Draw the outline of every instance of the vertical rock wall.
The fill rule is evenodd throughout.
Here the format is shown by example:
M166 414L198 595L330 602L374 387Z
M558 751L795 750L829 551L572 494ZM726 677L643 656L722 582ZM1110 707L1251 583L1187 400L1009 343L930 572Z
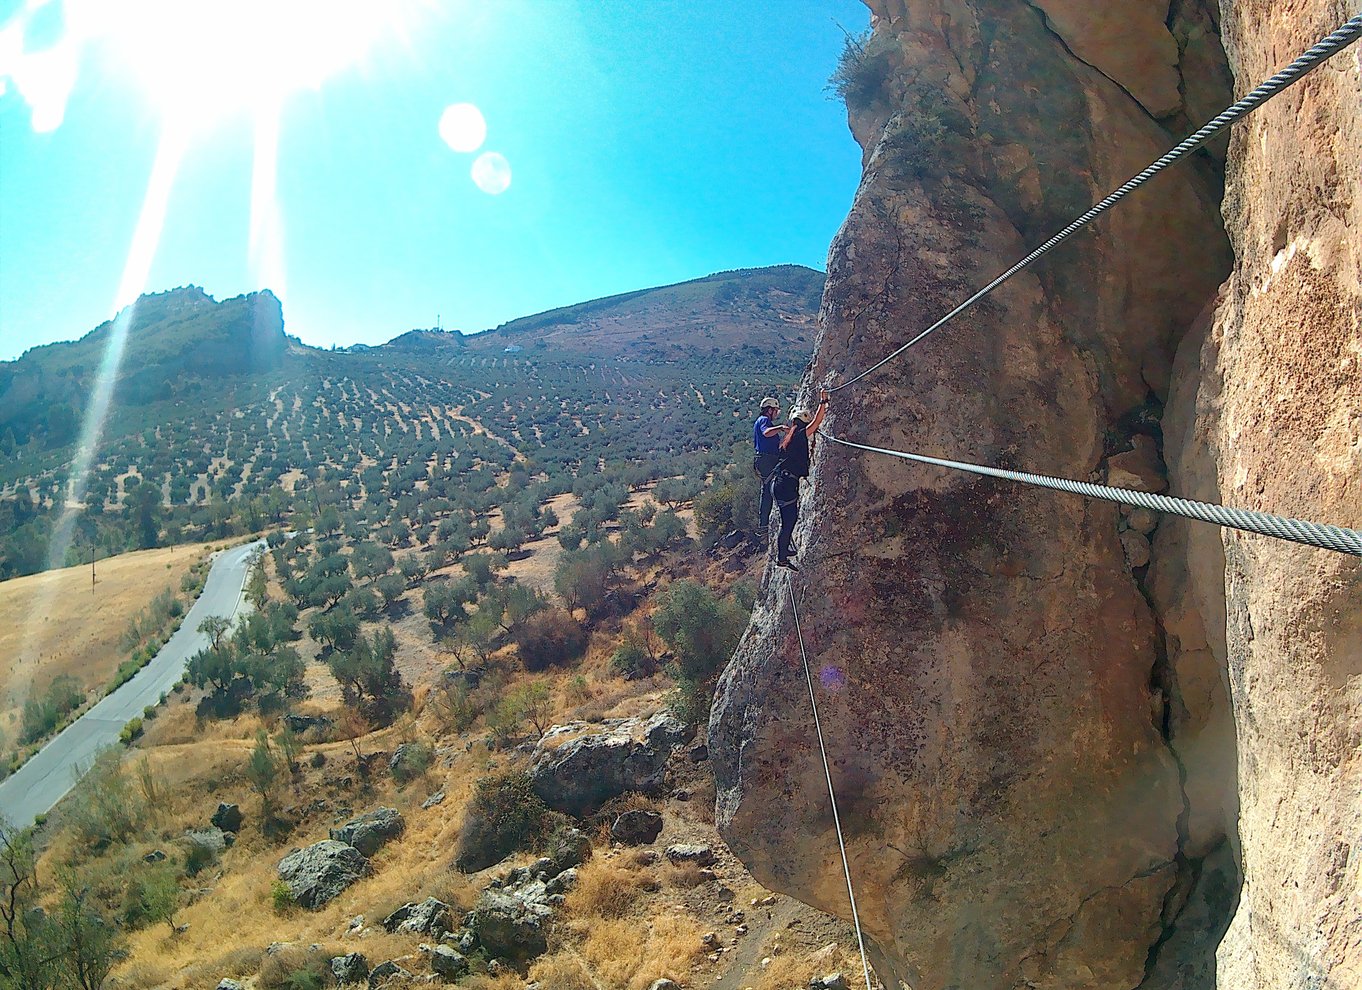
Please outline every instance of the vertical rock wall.
M1229 151L1224 217L1237 260L1203 339L1189 339L1177 361L1189 384L1169 410L1183 425L1171 462L1186 462L1188 479L1230 502L1362 528L1362 65L1357 44L1237 127ZM1227 532L1223 537L1224 648L1238 737L1239 830L1244 876L1240 905L1219 953L1220 987L1250 990L1362 987L1362 569L1357 559ZM1225 45L1241 92L1359 10L1355 0L1237 0L1224 6ZM1217 547L1192 561L1214 571ZM1200 585L1211 596L1214 582L1205 575Z
M764 882L845 917L847 904L787 598L794 587L818 679L857 891L881 978L917 987L1212 988L1221 933L1220 987L1357 986L1362 623L1356 564L1337 556L846 451L823 442L802 508L803 576L770 575L743 643L721 682L711 726L723 834ZM851 440L1186 495L1359 524L1359 320L1357 56L1351 52L1235 134L1224 215L1235 251L1234 271L1219 212L1225 142L1183 165L903 358L836 397L829 429ZM1229 63L1244 91L1347 16L1341 2L1238 0L1225 13L1195 0L1134 0L1100 5L1069 0L870 0L876 29L848 83L852 131L865 150L863 184L833 248L811 385L877 360L1229 102Z

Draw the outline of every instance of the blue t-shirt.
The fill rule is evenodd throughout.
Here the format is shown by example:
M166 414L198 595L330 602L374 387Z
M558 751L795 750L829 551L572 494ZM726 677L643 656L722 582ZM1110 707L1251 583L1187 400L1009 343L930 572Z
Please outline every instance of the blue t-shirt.
M775 453L779 452L780 435L765 436L763 431L776 425L768 416L763 415L755 421L753 432L754 446L756 453L760 454Z

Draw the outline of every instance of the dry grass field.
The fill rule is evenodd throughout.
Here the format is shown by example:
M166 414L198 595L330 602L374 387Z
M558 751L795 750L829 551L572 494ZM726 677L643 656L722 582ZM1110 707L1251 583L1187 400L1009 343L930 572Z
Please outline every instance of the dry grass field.
M90 566L77 566L0 582L0 695L0 729L8 742L14 740L22 707L32 687L43 688L55 677L63 674L73 676L88 693L108 683L127 654L119 648L119 640L134 616L164 589L180 595L180 582L191 566L207 554L210 544L193 544L123 554L96 562L93 589Z

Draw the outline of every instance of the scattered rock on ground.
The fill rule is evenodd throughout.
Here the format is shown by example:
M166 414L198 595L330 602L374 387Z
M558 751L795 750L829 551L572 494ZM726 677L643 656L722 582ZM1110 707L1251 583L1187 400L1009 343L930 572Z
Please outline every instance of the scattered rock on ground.
M809 990L847 990L848 985L845 976L839 971L819 977L811 978L808 985Z
M218 983L216 990L244 990L243 985L234 979L224 978Z
M552 808L578 816L595 811L604 801L630 791L655 792L661 786L665 765L675 747L690 738L694 732L671 712L664 711L647 718L609 719L598 725L576 722L554 727L536 744L529 771L537 794Z
M434 947L431 951L430 965L433 972L451 981L456 980L469 972L470 967L468 961L462 954L447 946L440 945Z
M389 960L382 963L373 969L368 978L368 985L371 990L378 990L392 981L397 979L408 980L414 975L393 961Z
M152 864L164 861L167 857L163 850L158 849L146 854L143 858L143 863Z
M359 850L347 844L330 839L318 842L285 856L278 864L278 875L288 886L295 901L304 908L314 909L328 902L370 871L369 862Z
M288 713L283 718L284 725L292 732L299 735L311 730L316 730L321 733L327 732L335 726L332 719L322 716L311 716Z
M243 815L238 805L226 803L220 803L217 809L210 819L212 825L225 832L234 833L239 832L243 821Z
M673 863L694 863L700 866L710 866L715 860L713 851L709 845L685 844L676 844L666 847L665 852L666 857Z
M203 849L215 857L220 855L235 841L235 836L216 827L212 827L204 829L187 829L183 836L187 844Z
M546 886L546 890L549 895L565 894L575 886L578 878L578 872L575 867L564 870L556 876L549 880Z
M404 932L429 935L437 937L451 930L452 917L448 905L433 897L429 897L421 902L404 904L383 920L383 926L387 932Z
M362 953L353 952L346 955L334 957L330 960L330 968L333 975L338 984L356 983L366 980L370 973L367 959Z
M552 908L544 901L497 890L486 890L466 919L466 924L490 956L523 961L542 955L547 949L547 930Z
M353 846L366 856L372 856L388 841L402 834L405 828L405 822L400 812L392 808L379 808L354 819L329 832L331 839Z
M591 844L589 838L579 828L567 827L556 830L551 837L546 851L549 856L562 870L582 865L591 856Z
M442 804L445 799L445 791L439 791L427 798L422 804L422 809L427 809Z
M640 809L635 809L623 813L616 818L610 829L612 838L627 845L641 845L654 843L663 828L663 818L658 812Z

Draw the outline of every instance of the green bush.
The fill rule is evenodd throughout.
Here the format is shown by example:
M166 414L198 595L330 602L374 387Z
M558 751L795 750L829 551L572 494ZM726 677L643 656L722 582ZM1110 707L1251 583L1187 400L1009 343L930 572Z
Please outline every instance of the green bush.
M288 884L282 880L276 878L271 887L271 899L272 907L276 914L284 915L288 913L297 907L297 903Z
M856 37L847 36L835 69L828 82L828 89L852 111L867 109L884 95L884 90L892 72L892 43L886 36L867 31Z
M124 746L129 745L143 734L143 719L140 717L135 717L126 723L120 733L119 740Z
M530 777L524 772L509 771L480 780L466 811L464 826L459 838L456 867L463 872L474 872L495 864L513 852L532 847L537 837L542 834L548 809L534 791Z
M616 674L629 680L642 679L650 676L656 671L656 665L641 644L627 641L614 651L611 658L611 667Z

